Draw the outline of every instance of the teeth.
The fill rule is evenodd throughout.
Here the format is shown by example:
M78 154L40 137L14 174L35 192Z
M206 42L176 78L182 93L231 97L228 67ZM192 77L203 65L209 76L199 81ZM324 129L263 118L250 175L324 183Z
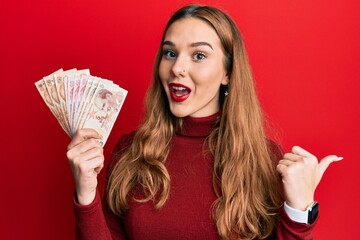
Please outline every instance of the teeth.
M185 90L187 89L183 87L181 87L173 86L173 89L176 90L180 91Z

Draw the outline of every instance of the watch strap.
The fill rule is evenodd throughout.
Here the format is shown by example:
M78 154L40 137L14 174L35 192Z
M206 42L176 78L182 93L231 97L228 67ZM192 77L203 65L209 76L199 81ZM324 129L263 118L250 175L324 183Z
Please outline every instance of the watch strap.
M319 206L319 203L316 201L314 201L307 209L308 214L308 218L307 223L310 224L314 223L315 219L316 220L318 214L319 208L318 210Z

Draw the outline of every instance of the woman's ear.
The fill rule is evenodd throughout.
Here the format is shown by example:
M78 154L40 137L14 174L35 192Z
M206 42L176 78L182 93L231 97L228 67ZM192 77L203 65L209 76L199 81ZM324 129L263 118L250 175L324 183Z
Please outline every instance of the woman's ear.
M229 75L227 74L225 74L221 82L222 85L228 85L229 83Z

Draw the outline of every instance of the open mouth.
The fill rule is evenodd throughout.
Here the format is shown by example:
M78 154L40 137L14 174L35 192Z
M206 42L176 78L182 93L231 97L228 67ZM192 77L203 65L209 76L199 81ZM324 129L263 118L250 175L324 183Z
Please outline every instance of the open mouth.
M181 102L186 100L189 96L191 92L191 89L183 85L176 83L172 83L170 84L169 85L170 93L172 100L176 101L177 102Z

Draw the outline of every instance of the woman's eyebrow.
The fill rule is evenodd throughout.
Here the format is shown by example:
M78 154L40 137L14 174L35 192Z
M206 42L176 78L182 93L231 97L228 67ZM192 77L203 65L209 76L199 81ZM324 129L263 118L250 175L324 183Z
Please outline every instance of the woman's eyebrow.
M204 46L206 46L210 47L213 51L213 48L211 44L207 42L193 42L195 43L191 43L190 46L191 47ZM166 40L168 41L164 41L162 45L164 46L165 45L175 47L175 44L173 42Z
M174 47L175 45L173 42L169 41L164 41L162 44L163 47L165 45Z
M196 43L191 43L190 46L192 47L203 46L207 46L211 48L213 51L213 48L211 44L207 42L194 42Z

